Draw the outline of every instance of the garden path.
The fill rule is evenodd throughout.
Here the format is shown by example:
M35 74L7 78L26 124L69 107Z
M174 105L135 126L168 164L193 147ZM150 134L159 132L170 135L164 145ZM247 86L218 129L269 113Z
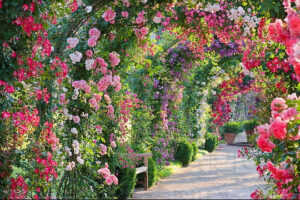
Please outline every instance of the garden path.
M258 187L264 185L262 180L259 180L253 161L237 157L237 151L242 147L234 146L229 146L225 144L220 144L218 149L194 161L188 167L180 169L170 176L159 181L158 184L145 191L141 189L135 191L132 198L141 199L193 199L197 198L208 199L249 199L252 192ZM237 142L245 141L245 135L241 134L236 139Z

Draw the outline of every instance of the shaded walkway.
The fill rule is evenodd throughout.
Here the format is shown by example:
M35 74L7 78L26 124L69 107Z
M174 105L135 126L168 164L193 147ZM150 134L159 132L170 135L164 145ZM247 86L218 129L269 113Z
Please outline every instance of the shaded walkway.
M258 179L258 176L253 161L242 158L237 158L237 151L242 147L229 146L221 144L219 149L196 160L188 167L179 169L175 174L163 179L156 185L151 188L147 191L142 190L136 190L132 198L144 199L155 198L172 199L193 198L216 199L249 199L252 192L258 187L263 185L263 181ZM237 138L237 142L242 139Z

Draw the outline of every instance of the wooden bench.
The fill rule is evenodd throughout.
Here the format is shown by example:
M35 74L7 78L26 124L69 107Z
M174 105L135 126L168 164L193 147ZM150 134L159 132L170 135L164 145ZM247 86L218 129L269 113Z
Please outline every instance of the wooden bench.
M136 154L137 158L144 158L144 166L143 166L136 168L136 174L144 173L144 187L146 191L148 188L148 158L151 157L152 157L152 153L139 153L141 154Z

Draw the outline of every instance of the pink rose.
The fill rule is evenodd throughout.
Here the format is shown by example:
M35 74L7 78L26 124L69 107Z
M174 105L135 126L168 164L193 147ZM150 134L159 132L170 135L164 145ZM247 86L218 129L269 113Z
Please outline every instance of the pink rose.
M93 28L89 30L89 34L90 38L94 37L95 38L98 40L100 36L101 33L97 28Z
M293 119L294 119L295 115L299 114L298 113L296 109L294 108L288 108L287 110L283 111L282 116L283 114L283 120L287 122Z
M293 14L288 17L289 21L289 27L291 31L292 35L297 36L300 34L300 17L298 15L294 14Z
M103 178L106 178L110 176L110 170L109 169L105 167L106 168L102 168L97 171L99 175L103 176Z
M269 129L270 125L268 124L263 124L265 125L261 125L256 127L259 134L263 137L268 138L270 135Z
M11 118L9 117L11 116L9 112L7 112L3 111L2 114L2 118L5 119Z
M119 64L120 60L119 58L119 54L115 53L117 52L112 52L110 53L109 54L109 60L112 66L113 67Z
M91 37L90 39L89 37L87 44L88 42L88 46L92 47L96 46L97 42L97 38L93 37Z
M285 100L282 98L276 98L272 101L271 106L272 111L276 111L279 112L285 110L287 107Z
M80 117L78 116L72 116L72 118L74 122L75 123L79 123L80 121Z
M86 51L86 56L88 57L92 57L93 53L93 51L89 49L89 50Z
M285 122L281 120L283 119L279 118L279 117L272 121L272 122L270 126L270 130L274 137L278 139L284 139L286 136L286 126L287 126L286 122Z
M114 24L114 19L116 15L116 13L115 12L111 10L111 8L107 10L106 10L102 16L106 22L111 22L109 23Z
M100 144L100 153L101 155L105 155L107 152L107 148L104 144Z
M272 150L275 146L275 144L274 144L268 139L262 136L260 136L257 141L257 144L260 149L264 152L272 152Z
M127 19L129 15L130 14L126 11L122 11L121 13L122 17Z
M108 65L103 58L98 57L96 58L98 65L99 63L100 67L104 67L104 68L108 66Z
M116 144L115 141L111 141L111 146L114 148L116 148Z

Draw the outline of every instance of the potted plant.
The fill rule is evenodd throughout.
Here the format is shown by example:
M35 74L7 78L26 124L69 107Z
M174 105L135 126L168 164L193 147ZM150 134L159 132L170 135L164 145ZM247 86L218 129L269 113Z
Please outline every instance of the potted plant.
M230 145L233 144L236 136L241 130L241 124L238 122L228 122L224 124L222 128L222 132L225 138L226 142L226 143Z
M248 120L244 122L244 127L246 134L247 138L247 142L250 143L252 143L252 139L251 139L254 132L255 127L259 124L257 123L256 119L250 119L252 120Z

